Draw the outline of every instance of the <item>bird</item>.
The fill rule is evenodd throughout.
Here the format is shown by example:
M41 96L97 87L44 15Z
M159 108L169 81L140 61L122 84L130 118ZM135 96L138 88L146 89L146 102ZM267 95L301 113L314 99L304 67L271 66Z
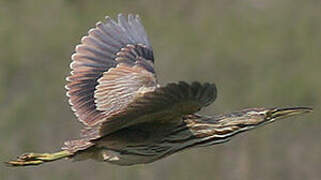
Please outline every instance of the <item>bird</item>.
M70 65L71 71L67 78L66 93L71 107L78 121L83 125L80 137L66 141L59 151L51 153L25 153L12 160L5 162L9 166L17 167L38 165L62 159L71 159L77 161L91 159L123 166L151 163L186 149L201 147L206 147L227 142L236 135L285 118L310 112L312 108L303 106L263 108L249 108L229 113L218 114L211 116L201 115L198 111L214 102L217 96L217 89L214 83L189 82L181 81L161 86L158 82L154 66L154 57L153 50L139 15L128 14L128 15L119 14L116 20L107 16L103 21L99 21L94 28L90 29L87 35L82 38L80 44L76 46Z

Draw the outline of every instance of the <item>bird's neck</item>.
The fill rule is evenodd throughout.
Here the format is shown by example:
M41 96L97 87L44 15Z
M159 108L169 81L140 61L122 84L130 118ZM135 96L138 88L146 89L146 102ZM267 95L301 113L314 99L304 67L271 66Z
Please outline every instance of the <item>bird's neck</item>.
M232 112L234 113L216 115L211 117L209 116L199 116L195 115L190 118L185 119L186 125L194 135L199 136L211 136L211 135L219 137L229 137L234 135L237 133L249 130L254 128L260 125L265 122L264 118L256 117L252 117L247 115L242 111L237 112Z
M184 117L184 123L180 127L175 129L170 135L166 137L166 143L179 143L178 150L180 150L192 147L202 147L217 144L223 143L229 141L231 137L239 133L250 130L258 126L264 122L260 119L252 119L250 118L240 111L235 113L216 115L211 117L207 116L191 115Z

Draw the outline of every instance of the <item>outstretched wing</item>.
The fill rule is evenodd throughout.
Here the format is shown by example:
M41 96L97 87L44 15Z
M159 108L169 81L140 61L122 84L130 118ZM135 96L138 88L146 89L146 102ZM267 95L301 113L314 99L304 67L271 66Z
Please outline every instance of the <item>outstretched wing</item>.
M203 107L207 106L215 100L217 95L216 85L207 83L202 84L197 82L190 84L183 82L171 83L163 87L157 88L153 91L146 92L142 94L116 114L111 115L100 124L93 127L88 128L83 131L83 137L86 137L92 140L96 139L120 129L136 124L149 122L156 123L170 123L179 121L185 115L197 112Z
M216 89L214 84L201 84L196 82L191 84L183 82L169 84L163 87L159 87L153 66L154 61L153 52L143 27L138 16L129 15L127 20L124 15L118 15L118 22L113 21L108 16L105 23L98 22L96 27L90 30L88 36L82 37L82 43L76 47L76 51L72 58L71 68L72 70L71 74L67 79L69 82L66 86L70 104L80 122L86 126L83 135L89 139L95 139L132 125L148 122L166 122L179 119L184 115L197 112L201 108L208 105L216 99Z
M151 91L155 89L157 85L157 81L153 65L154 61L153 52L145 31L140 21L139 16L128 15L128 18L120 14L117 22L106 16L106 23L98 22L95 28L89 30L88 35L83 37L80 45L76 46L75 52L72 56L72 62L70 66L72 70L71 74L66 80L70 82L66 86L69 101L75 114L82 123L87 126L94 126L104 121L109 116L125 109L127 105L133 101L140 93Z

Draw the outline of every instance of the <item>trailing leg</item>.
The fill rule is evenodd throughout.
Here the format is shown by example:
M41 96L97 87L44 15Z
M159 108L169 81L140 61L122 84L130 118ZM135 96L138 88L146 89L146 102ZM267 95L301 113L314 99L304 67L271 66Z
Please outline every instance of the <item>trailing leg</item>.
M39 165L48 162L55 161L60 159L70 157L74 154L66 150L65 150L54 153L27 153L23 154L20 156L15 160L10 161L6 162L7 165L12 166L24 166Z

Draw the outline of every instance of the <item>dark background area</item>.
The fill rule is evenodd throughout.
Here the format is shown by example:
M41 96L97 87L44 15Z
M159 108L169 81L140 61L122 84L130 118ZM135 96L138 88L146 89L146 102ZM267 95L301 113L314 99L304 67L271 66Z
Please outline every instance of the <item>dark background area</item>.
M154 1L142 0L132 1L126 0L120 1L50 0L0 0L0 161L6 161L23 152L52 152L59 149L63 141L77 136L81 127L69 107L64 89L65 79L69 72L70 57L75 46L92 26L107 15L114 17L120 12L140 14L154 49L157 71L161 84L179 80L216 82L218 89L218 98L215 103L202 112L206 115L232 111L250 107L265 107L305 105L314 107L314 113L282 121L238 136L227 144L181 152L151 164L123 167L92 161L75 162L67 161L60 161L38 167L16 168L8 168L0 164L0 180L29 180L44 179L48 180L93 179L152 179L157 180L198 179L287 180L320 179L321 151L321 123L320 119L321 87L321 0L269 0L200 0Z

